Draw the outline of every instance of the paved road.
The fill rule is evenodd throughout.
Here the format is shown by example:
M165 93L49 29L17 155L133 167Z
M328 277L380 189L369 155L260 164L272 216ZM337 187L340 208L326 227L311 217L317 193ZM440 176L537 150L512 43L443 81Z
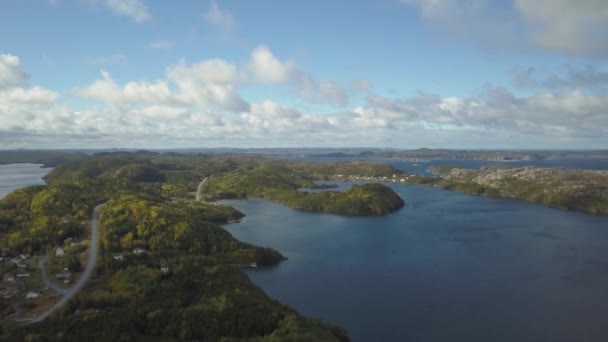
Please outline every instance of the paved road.
M196 201L200 201L200 198L202 187L204 184L209 178L210 177L206 177L200 182L197 188L196 195Z
M48 260L48 256L43 256L38 260L37 264L39 269L41 273L42 278L46 286L51 289L60 294L64 294L66 293L68 289L64 288L63 288L52 281L49 278L45 268L45 264Z
M79 292L91 276L97 260L99 245L99 233L98 229L100 208L105 204L100 204L95 207L93 211L92 226L89 254L86 266L80 277L73 287L66 289L62 289L63 297L49 309L35 318L31 319L31 323L40 322L49 316L53 311L67 303L71 299ZM43 280L45 277L44 272L43 274Z

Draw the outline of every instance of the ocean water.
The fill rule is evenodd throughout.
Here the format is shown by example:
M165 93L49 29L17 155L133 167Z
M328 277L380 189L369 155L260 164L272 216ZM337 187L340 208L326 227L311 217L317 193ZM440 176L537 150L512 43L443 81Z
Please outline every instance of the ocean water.
M42 168L40 164L8 164L6 165L0 165L0 198L2 198L8 194L20 188L31 185L42 185L46 183L41 179L53 168Z
M275 248L290 258L276 267L247 271L251 279L272 297L293 307L303 314L333 322L345 328L355 341L608 341L608 247L608 218L550 208L526 202L474 196L424 187L396 184L390 185L406 202L406 208L385 217L346 217L297 211L278 204L262 200L226 201L247 215L241 222L224 226L239 240Z

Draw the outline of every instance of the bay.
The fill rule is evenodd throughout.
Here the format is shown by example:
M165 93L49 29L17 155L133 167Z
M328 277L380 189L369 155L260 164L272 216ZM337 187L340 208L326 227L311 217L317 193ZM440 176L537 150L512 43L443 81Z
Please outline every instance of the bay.
M0 198L2 198L8 194L22 187L33 185L44 185L45 183L42 178L53 168L42 168L40 164L27 164L12 164L0 165Z
M258 245L274 247L290 258L276 267L247 271L252 280L271 296L307 315L333 322L345 328L354 341L594 341L608 340L605 318L608 310L608 218L554 209L526 202L481 197L417 186L395 184L390 186L407 202L404 209L385 217L350 217L302 212L263 200L225 201L248 215L240 223L224 226L238 239Z

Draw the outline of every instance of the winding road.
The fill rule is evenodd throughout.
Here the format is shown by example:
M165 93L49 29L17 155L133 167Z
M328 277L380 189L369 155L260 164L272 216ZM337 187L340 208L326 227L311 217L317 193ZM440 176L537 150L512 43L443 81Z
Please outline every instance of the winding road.
M50 288L59 294L64 294L69 290L58 285L50 279L47 273L45 268L45 264L48 260L48 256L43 256L38 260L37 265L41 273L42 278L45 284L48 288Z
M196 201L200 201L200 198L202 187L204 184L210 177L206 177L200 182L197 188L196 195L195 197Z
M81 290L92 275L97 260L99 249L99 232L98 228L99 222L99 214L100 210L104 204L99 204L93 209L92 225L89 254L86 266L80 277L73 287L69 288L63 288L53 282L46 273L44 263L49 259L46 256L39 259L38 266L41 272L43 280L46 286L52 289L59 294L64 295L61 299L45 312L34 318L20 320L34 323L42 321L48 317L54 310L63 306ZM200 201L202 187L209 178L207 177L201 181L197 187L196 196L196 201Z
M99 233L98 229L99 221L99 214L100 210L104 204L99 204L93 209L92 226L89 252L86 267L73 287L65 289L59 287L50 281L44 269L44 263L47 258L41 258L38 263L41 271L43 279L46 285L64 296L61 299L45 312L30 320L31 323L40 322L49 316L53 311L67 303L71 299L82 289L91 276L96 263L99 249Z

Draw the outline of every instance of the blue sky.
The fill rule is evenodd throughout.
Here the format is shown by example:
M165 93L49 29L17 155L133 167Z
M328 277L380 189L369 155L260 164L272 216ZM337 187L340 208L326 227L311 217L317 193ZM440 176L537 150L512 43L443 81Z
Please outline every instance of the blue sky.
M281 1L183 1L177 2L136 0L26 0L0 3L0 148L77 147L118 147L155 148L232 146L239 147L359 146L408 148L429 147L464 148L608 148L608 40L608 3L600 0L524 0L502 1L478 0Z

